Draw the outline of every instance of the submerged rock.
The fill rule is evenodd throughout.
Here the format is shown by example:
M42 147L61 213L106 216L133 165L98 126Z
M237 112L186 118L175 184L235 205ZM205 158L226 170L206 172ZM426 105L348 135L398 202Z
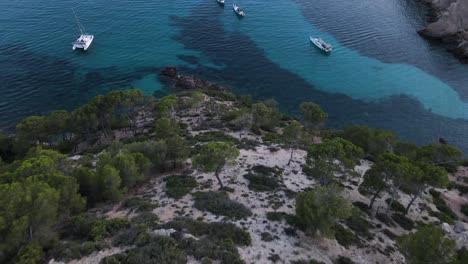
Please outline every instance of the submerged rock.
M207 90L224 91L228 91L227 87L219 84L210 82L199 78L193 75L179 75L177 69L174 67L165 67L160 73L160 75L167 77L174 81L175 81L175 87L182 89L189 90Z

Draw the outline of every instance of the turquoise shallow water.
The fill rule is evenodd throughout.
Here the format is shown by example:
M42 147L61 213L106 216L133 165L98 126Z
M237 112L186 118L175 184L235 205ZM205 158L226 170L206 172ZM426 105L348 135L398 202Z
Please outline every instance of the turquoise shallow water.
M468 149L468 142L464 139L468 126L468 82L467 65L462 65L440 46L425 41L417 35L416 30L422 27L426 17L424 9L411 0L363 0L356 3L345 0L330 1L304 0L238 1L246 10L247 16L240 20L234 15L229 0L224 8L218 6L215 0L131 0L111 1L107 0L69 1L22 0L18 1L0 1L0 98L0 128L9 132L14 124L28 115L45 113L54 109L72 109L95 95L114 89L139 88L150 95L165 88L156 74L162 66L175 65L188 72L228 85L237 94L251 94L258 98L274 97L281 103L283 110L295 114L298 102L309 100L318 101L330 114L330 125L366 124L394 130L403 138L414 140L420 143L434 141L441 135L464 149ZM78 35L71 7L75 8L85 28L96 37L88 52L72 52L71 45ZM326 56L309 43L308 35L320 36L335 46L332 56Z

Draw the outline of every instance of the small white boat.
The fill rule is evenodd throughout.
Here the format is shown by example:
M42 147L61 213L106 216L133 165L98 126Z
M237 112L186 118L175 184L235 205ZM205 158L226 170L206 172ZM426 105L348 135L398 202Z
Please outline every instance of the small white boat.
M245 13L243 9L236 4L233 4L233 9L236 14L242 17L246 16L245 15Z
M225 0L215 0L219 3L217 4L224 6L225 2Z
M80 37L73 43L72 49L74 50L78 48L79 49L87 50L91 44L94 38L94 35L88 34L85 29L79 21L78 17L77 17L75 12L74 9L72 9L75 16L76 22L81 34L80 33Z
M320 49L327 53L331 53L333 48L332 46L324 41L320 38L315 38L311 36L310 37L310 41L316 46Z
M92 42L94 37L93 35L83 34L81 34L79 38L73 43L73 45L72 49L74 50L77 48L82 49L86 51L88 49Z

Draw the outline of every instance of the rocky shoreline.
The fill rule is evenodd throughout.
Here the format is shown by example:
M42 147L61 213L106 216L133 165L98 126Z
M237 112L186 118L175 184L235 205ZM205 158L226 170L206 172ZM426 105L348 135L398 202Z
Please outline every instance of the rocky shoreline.
M423 29L418 32L423 36L432 39L440 40L448 44L448 50L450 51L464 63L468 63L468 1L464 0L423 0L423 2L427 3L433 13L434 20Z
M193 75L180 75L176 67L165 67L159 74L159 76L170 80L175 88L186 90L203 90L224 91L228 91L228 88L222 85L215 83L210 82L199 78Z

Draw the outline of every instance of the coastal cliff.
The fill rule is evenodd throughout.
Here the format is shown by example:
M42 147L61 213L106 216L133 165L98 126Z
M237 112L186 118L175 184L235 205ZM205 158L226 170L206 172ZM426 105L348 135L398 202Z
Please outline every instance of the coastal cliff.
M442 40L450 45L449 49L464 62L468 62L468 1L464 0L424 0L432 9L435 20L419 32L422 35L426 37Z

